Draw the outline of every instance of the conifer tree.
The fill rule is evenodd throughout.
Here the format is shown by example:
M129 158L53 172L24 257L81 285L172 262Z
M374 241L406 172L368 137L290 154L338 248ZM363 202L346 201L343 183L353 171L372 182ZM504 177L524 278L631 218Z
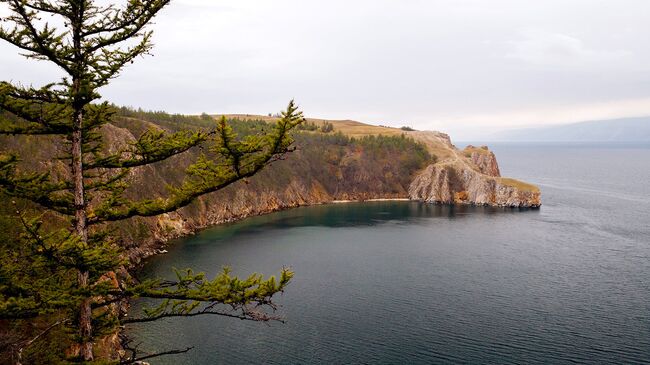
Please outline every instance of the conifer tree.
M274 320L272 296L283 290L294 274L283 268L278 280L254 274L244 280L234 277L227 268L212 280L190 270L177 271L175 281L151 280L140 283L126 283L115 280L115 274L125 263L124 252L106 227L107 223L131 218L153 216L177 210L202 195L219 190L235 182L251 176L290 150L292 141L289 132L304 119L292 101L269 133L246 136L237 136L223 117L208 130L171 132L147 131L127 149L109 153L100 129L112 120L115 109L106 102L100 102L99 90L117 76L124 67L151 50L152 32L145 28L170 0L127 0L122 6L91 0L0 0L11 14L1 20L0 38L19 48L27 58L52 62L66 74L63 80L39 87L0 82L0 135L62 139L66 154L52 158L66 161L66 171L26 171L14 150L0 153L0 193L13 199L16 218L23 228L19 236L0 243L0 319L51 318L47 329L62 325L70 336L69 360L94 361L93 342L128 323L155 321L162 318L215 314L251 320ZM129 169L157 163L187 152L201 145L206 152L187 168L185 180L177 186L169 187L168 195L136 201L126 198ZM138 297L158 298L161 304L147 310L138 318L120 318L112 306L119 301ZM152 356L140 356L124 341L127 353L121 361L131 362ZM47 224L44 213L65 219L66 225Z

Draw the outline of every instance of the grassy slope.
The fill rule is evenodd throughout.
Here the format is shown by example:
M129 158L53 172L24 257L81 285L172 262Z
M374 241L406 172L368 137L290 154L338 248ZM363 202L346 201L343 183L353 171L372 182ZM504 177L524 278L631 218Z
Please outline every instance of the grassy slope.
M498 178L501 183L505 185L512 186L518 188L519 190L533 192L540 192L540 191L539 187L529 183L523 182L519 180L508 178L500 177L502 178Z

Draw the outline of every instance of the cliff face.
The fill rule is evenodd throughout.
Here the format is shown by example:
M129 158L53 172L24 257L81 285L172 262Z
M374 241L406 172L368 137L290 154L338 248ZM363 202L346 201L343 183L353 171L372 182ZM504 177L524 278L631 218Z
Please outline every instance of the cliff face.
M500 177L500 172L496 158L493 152L489 151L487 146L482 146L479 148L469 145L462 152L464 156L468 157L471 162L478 168L480 172L489 176Z
M463 152L453 146L448 135L430 131L409 131L368 125L352 121L326 121L334 124L334 131L342 134L303 132L296 135L296 151L248 180L236 183L223 190L204 196L179 211L152 218L136 218L113 225L118 231L133 263L158 252L162 243L212 225L299 206L327 203L337 200L364 200L380 198L407 198L435 203L456 204L473 204L518 207L537 207L541 204L539 189L531 185L501 177L495 155L485 147L468 146ZM126 191L131 199L153 198L166 195L166 185L176 185L182 181L185 167L195 159L199 151L189 151L189 153L155 165L133 169L130 173L130 181L134 187ZM149 128L173 130L188 127L182 123L147 121L138 118L122 117L101 129L111 153L120 150ZM53 140L41 140L39 149L33 137L0 139L6 149L18 150L25 159L25 168L31 170L65 170L60 160L46 165L38 165L33 162L60 155L65 146ZM318 126L324 120L310 120Z
M295 135L296 150L246 181L240 181L222 190L202 197L183 209L154 218L135 218L116 225L130 253L131 262L137 263L142 259L158 252L160 245L171 239L190 234L203 228L248 217L300 206L327 203L338 200L353 200L358 201L381 198L408 198L409 184L418 172L427 166L433 158L423 145L409 138L404 138L399 135L352 139L344 135L302 132ZM198 151L191 151L185 156L144 168L133 169L130 178L134 188L127 191L130 197L139 199L165 195L165 186L177 184L182 181L184 168L195 158ZM137 135L136 121L129 121L129 125L121 123L106 127L104 133L112 145L118 145L135 139Z
M461 165L441 164L431 164L416 177L409 187L409 195L411 199L435 203L456 204L470 204L515 207L539 207L541 204L539 191L532 186L518 187L519 183L506 179L492 177Z
M444 157L435 163L428 166L416 176L409 186L409 195L411 199L434 203L453 204L469 204L514 207L539 207L541 203L541 195L539 189L535 186L515 180L501 177L497 161L495 156L485 145L478 148L470 145L460 152L447 139L438 149L447 149Z

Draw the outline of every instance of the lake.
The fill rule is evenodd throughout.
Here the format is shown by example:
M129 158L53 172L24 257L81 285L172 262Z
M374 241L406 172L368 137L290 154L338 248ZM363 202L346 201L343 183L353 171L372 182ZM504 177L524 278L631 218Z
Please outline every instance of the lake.
M219 226L173 243L168 254L149 259L140 276L171 276L170 267L190 267L213 275L226 263L240 276L254 271L275 275L282 266L290 266L297 274L285 293L277 299L287 323L264 324L210 316L167 320L128 329L150 351L196 346L185 354L152 359L152 364L365 364L496 363L500 364L573 363L650 364L650 146L623 145L535 145L493 144L503 175L535 183L542 189L543 207L538 210L501 209L482 207L452 207L410 202L368 202L305 207L248 219L237 223ZM136 302L131 309L134 315L142 303Z

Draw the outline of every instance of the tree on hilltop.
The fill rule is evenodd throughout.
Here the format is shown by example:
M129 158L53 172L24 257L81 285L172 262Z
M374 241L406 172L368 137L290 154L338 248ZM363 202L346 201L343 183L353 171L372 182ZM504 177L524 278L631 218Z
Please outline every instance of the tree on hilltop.
M151 50L152 32L145 28L170 0L127 0L123 6L91 0L0 0L11 14L1 19L0 38L19 48L27 58L54 63L66 76L60 81L36 88L0 82L0 134L12 138L31 137L32 148L38 148L39 138L52 138L64 141L65 153L52 159L65 161L65 168L43 172L27 171L15 151L0 151L0 192L14 200L15 219L22 228L17 238L0 242L0 319L13 321L38 318L49 323L35 337L22 342L18 354L42 334L56 327L68 336L68 353L59 358L87 362L95 359L93 343L103 336L113 333L126 323L149 322L163 318L213 314L258 321L275 320L273 295L283 290L294 274L284 268L277 279L254 274L244 279L233 277L227 268L211 280L190 270L177 271L175 281L153 280L129 285L116 279L115 273L125 264L124 252L106 227L108 223L136 217L154 216L177 210L202 195L219 190L235 182L249 177L290 151L292 142L289 132L304 120L292 100L269 134L237 136L223 117L210 130L169 132L149 130L123 150L111 153L101 132L103 126L110 122L115 110L106 102L100 102L99 90L117 76L124 67ZM132 182L128 179L130 169L164 161L199 146L206 151L187 168L185 179L177 186L170 186L166 196L131 200L124 193ZM120 318L113 305L123 300L138 297L159 298L160 304L147 310L139 318ZM128 363L156 356L149 354L140 357L126 339L122 344L129 351L119 360ZM59 226L48 224L44 214L52 214L67 223ZM23 205L24 201L32 202L40 213Z

